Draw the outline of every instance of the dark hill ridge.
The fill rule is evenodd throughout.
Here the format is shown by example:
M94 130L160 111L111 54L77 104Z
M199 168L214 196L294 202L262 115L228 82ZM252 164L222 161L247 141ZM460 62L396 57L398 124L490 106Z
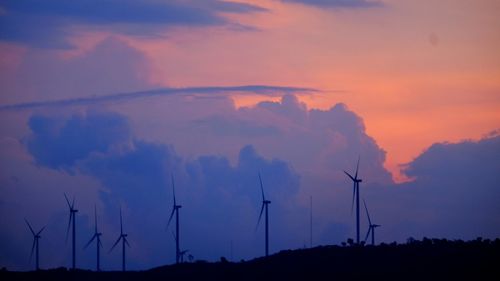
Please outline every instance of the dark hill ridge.
M64 268L34 272L11 272L3 270L0 274L0 280L143 280L307 280L470 280L497 280L500 275L500 238L493 241L479 239L467 242L431 239L403 244L383 244L379 246L324 246L307 249L283 251L265 258L258 258L250 261L235 263L227 262L223 257L220 262L212 263L200 261L175 265L164 266L144 271L116 272L97 272L81 270L69 271Z

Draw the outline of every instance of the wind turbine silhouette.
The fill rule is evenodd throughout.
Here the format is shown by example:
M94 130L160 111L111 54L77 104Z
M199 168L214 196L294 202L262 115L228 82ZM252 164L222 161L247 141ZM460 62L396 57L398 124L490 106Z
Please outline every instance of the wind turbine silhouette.
M360 242L360 226L359 205L359 183L362 182L362 179L358 179L358 174L360 158L358 156L358 160L356 168L355 177L351 176L348 172L344 171L345 174L352 180L354 184L353 189L353 195L351 209L351 214L353 208L355 197L356 199L356 243L359 244Z
M365 238L365 243L368 238L371 231L371 244L374 245L375 245L375 228L382 226L377 224L372 224L369 214L366 204L365 200L363 200L364 205L368 219L369 223L369 228Z
M265 256L267 257L269 253L269 238L268 217L268 205L272 202L268 200L266 200L264 193L263 185L260 173L259 174L259 178L262 195L262 202L261 209L258 221L256 227L256 232L260 223L261 219L264 210L265 208Z
M175 193L175 189L174 178L172 174L173 199L173 207L167 225L167 230L168 228L175 212L176 218L176 233L174 236L176 244L176 263L180 262L181 255L180 248L180 243L179 230L180 232L179 225L179 209L183 207L181 205L177 205L176 200Z
M183 263L184 263L184 255L188 252L190 251L188 250L184 250L180 252L180 262Z
M70 203L65 193L64 192L64 196L68 205L70 213L69 218L66 236L66 242L68 237L69 231L72 222L72 269L75 270L76 268L76 246L75 248L76 242L76 233L75 229L76 219L76 214L78 210L74 208L75 203L75 199L73 196L73 200L71 204Z
M41 230L39 230L36 234L33 229L29 223L27 219L25 219L25 221L27 224L33 236L33 243L31 252L30 257L30 262L33 255L33 253L36 249L36 257L35 255L36 263L36 269L38 272L39 268L39 239L42 237L40 236L41 232L45 229L45 225Z
M102 246L102 242L101 244L100 235L101 237L102 233L98 232L97 222L96 205L94 209L95 213L95 231L93 236L92 237L84 247L85 250L96 238L97 254L96 267L96 271L100 271L100 249Z
M126 257L125 244L129 247L130 247L126 237L129 235L123 232L122 212L120 206L120 235L117 240L112 247L109 252L111 252L120 241L122 241L122 271L126 271L125 255Z

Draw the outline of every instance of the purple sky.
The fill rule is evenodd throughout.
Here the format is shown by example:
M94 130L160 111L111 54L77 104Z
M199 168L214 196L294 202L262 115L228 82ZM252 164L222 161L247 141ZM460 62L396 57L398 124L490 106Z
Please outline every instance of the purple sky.
M177 199L181 206L181 249L188 249L195 259L217 260L222 256L229 257L232 240L234 261L264 255L264 228L255 229L260 209L259 171L262 177L270 211L270 252L303 247L309 243L309 197L313 197L313 245L339 244L355 236L355 216L351 212L352 184L342 171L353 172L360 156L361 196L367 202L372 220L383 227L377 229L377 242L404 242L409 237L431 237L455 239L492 238L500 237L500 134L497 127L498 86L471 79L467 90L477 84L477 95L484 105L468 104L469 95L460 95L437 117L416 107L439 109L448 94L418 103L403 94L391 95L372 80L373 91L363 92L348 67L345 77L332 75L344 83L330 84L310 79L309 65L317 77L326 77L322 60L312 56L307 64L301 60L313 53L329 61L331 43L327 37L324 42L314 36L322 30L304 23L297 29L297 21L320 15L312 25L327 23L324 12L355 31L364 24L358 13L398 15L402 8L392 1L277 1L245 1L241 3L217 1L106 1L96 10L99 1L0 1L0 184L0 267L23 271L34 267L28 260L33 239L23 219L27 218L36 229L47 226L40 241L41 268L70 267L71 247L65 240L68 212L63 193L77 200L77 267L94 269L94 247L82 249L93 233L93 209L96 204L104 247L101 266L105 269L120 269L120 251L108 252L119 233L119 207L123 210L124 225L131 247L127 253L128 269L145 269L175 262L175 243L166 225L172 204L171 175L175 176ZM403 104L400 111L387 110L398 99L415 105L411 109ZM410 86L395 78L386 72L385 85ZM480 138L473 129L472 114L484 127ZM311 38L322 44L322 50L302 46ZM270 40L268 48L276 51L261 55L262 42L257 39ZM255 49L238 46L237 39L256 43ZM368 46L385 49L374 38L366 36ZM368 227L364 211L360 222L363 239ZM463 121L452 118L462 109ZM343 57L360 58L348 50ZM450 126L439 132L439 122ZM297 46L298 53L282 46ZM277 31L279 41L269 39ZM275 13L285 16L268 20ZM373 60L380 54L373 49ZM414 73L415 83L422 77Z

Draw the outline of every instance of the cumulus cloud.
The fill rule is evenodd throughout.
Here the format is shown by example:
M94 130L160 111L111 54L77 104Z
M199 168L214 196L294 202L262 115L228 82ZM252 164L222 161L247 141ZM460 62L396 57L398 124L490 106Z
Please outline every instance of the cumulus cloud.
M457 143L435 143L405 167L404 173L415 180L409 184L404 184L399 188L406 188L416 198L421 199L417 207L415 203L409 205L429 215L428 225L422 229L422 234L447 237L465 237L471 239L477 236L498 237L500 233L500 205L500 185L500 135L485 138L478 141L465 141Z
M43 116L37 115L32 116L29 121L29 128L34 133L25 140L28 151L33 155L37 163L43 165L53 168L64 168L72 167L76 161L87 158L91 152L105 152L115 143L130 139L130 131L127 123L122 116L111 113L97 113L84 116L74 116L63 124L54 119Z
M414 179L410 182L384 186L373 186L365 189L365 197L371 201L371 206L375 211L374 216L378 218L383 226L380 232L385 232L388 239L401 241L410 236L417 238L428 237L436 237L452 239L473 239L479 236L490 238L497 238L500 234L500 209L498 203L500 199L500 190L498 185L500 172L500 136L489 136L476 141L464 141L456 143L435 143L411 162L405 165L404 173Z
M71 28L84 26L88 29L95 25L118 32L144 36L158 36L164 28L172 26L213 26L230 24L231 22L220 14L225 12L234 13L247 13L265 11L263 8L249 4L217 0L203 1L192 0L188 1L143 1L139 2L130 0L122 1L112 0L94 1L68 1L54 0L39 2L41 1L3 1L1 6L5 12L0 17L0 40L21 42L32 46L46 48L71 48L72 46L67 39L75 31ZM128 28L123 28L124 24Z
M296 226L291 222L297 211L295 202L299 187L299 176L288 163L281 160L263 158L250 144L241 148L237 164L231 165L225 156L204 155L191 159L184 159L171 146L139 140L131 136L127 118L114 113L93 111L64 120L34 115L29 122L31 133L25 142L28 150L40 166L58 170L62 167L76 177L80 175L92 178L99 183L99 202L110 237L118 230L117 210L123 208L126 230L135 249L130 252L130 268L142 268L173 261L173 240L169 239L170 233L164 230L172 199L170 177L174 176L177 189L177 200L185 207L181 210L183 247L188 247L197 258L215 259L228 253L223 249L231 241L249 241L238 245L239 257L245 258L259 255L258 246L262 240L255 237L254 229L260 205L260 195L258 173L262 174L268 199L273 200L272 218L277 218L273 224L273 234L283 236ZM274 248L284 247L297 238L276 239ZM91 210L81 209L80 215L91 216ZM200 238L199 233L205 233L211 244ZM91 267L90 259L85 259L81 266ZM91 221L86 219L85 230L90 227ZM85 236L85 232L80 230L78 235Z
M354 217L350 212L352 184L342 171L355 169L356 159L361 156L360 174L363 179L361 194L368 204L374 221L384 226L377 233L377 241L403 241L410 236L465 238L498 236L498 194L495 184L498 180L498 136L490 135L483 140L451 144L436 144L406 166L406 174L415 180L409 183L395 184L384 167L385 153L367 133L362 118L341 103L326 110L309 110L295 95L284 95L280 101L265 101L250 107L235 108L228 98L202 100L173 95L158 99L146 99L131 103L116 104L103 111L90 110L67 117L49 117L37 114L28 119L27 131L21 142L15 141L17 149L5 149L1 179L5 213L17 207L32 213L19 198L30 196L29 187L39 181L40 192L57 181L57 186L50 193L57 201L39 221L51 221L52 237L65 232L65 207L61 192L70 191L77 196L82 215L92 215L93 203L97 202L102 215L106 246L114 242L119 228L118 213L120 206L123 210L126 230L130 236L130 268L146 268L174 262L174 242L170 230L165 229L172 202L172 174L175 180L177 199L181 206L181 247L189 250L197 258L214 260L229 255L229 246L232 240L236 259L260 256L263 252L263 228L255 229L261 201L258 176L260 170L270 206L271 234L271 251L301 247L308 241L309 197L313 195L314 209L313 241L315 245L339 243L355 235ZM3 228L2 238L16 239L14 233L26 230L21 223L13 228ZM107 256L109 268L118 268L119 252ZM80 237L84 237L93 222L83 216ZM55 266L67 263L68 252L51 260ZM81 267L92 267L92 258L83 256ZM23 219L20 213L15 219L3 216L5 223ZM72 152L62 157L57 146ZM22 189L13 188L19 180L25 182ZM366 218L362 215L362 232L366 232ZM51 175L52 181L44 183L43 174ZM10 159L17 159L13 168L7 165ZM18 254L18 259L4 262L11 265L22 258Z

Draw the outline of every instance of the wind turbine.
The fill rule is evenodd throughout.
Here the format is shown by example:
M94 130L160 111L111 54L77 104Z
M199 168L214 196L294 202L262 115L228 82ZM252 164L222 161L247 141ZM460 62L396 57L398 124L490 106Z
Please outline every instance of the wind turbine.
M313 207L312 196L310 196L310 248L312 248L313 242L312 243L313 229Z
M263 185L260 173L259 172L259 177L261 190L262 194L262 204L260 213L258 221L256 227L256 231L258 227L264 210L265 208L265 256L267 257L269 253L269 238L268 217L268 205L272 202L268 200L266 200L264 193Z
M375 228L382 226L377 224L372 224L369 214L366 204L365 200L363 200L364 205L368 219L369 223L369 228L365 238L365 243L368 238L371 231L371 240L372 240L371 244L374 245L375 245Z
M183 207L181 205L177 205L176 201L174 179L172 175L173 198L173 206L172 211L167 224L167 230L169 226L175 212L176 218L176 233L174 236L176 244L176 263L179 263L181 258L180 243L179 230L180 232L179 225L179 209Z
M76 268L76 246L75 248L76 242L76 233L75 229L76 219L76 214L78 210L74 208L75 202L75 198L73 198L73 200L71 204L70 203L65 193L64 196L68 205L70 212L67 230L66 237L66 242L68 236L70 227L72 222L72 269L75 270Z
M355 177L351 176L348 172L344 171L345 174L352 180L354 184L353 189L353 195L351 209L351 213L353 208L355 197L356 199L356 243L359 244L360 242L360 225L359 204L359 183L362 182L362 179L358 179L358 174L360 158L358 156L358 160L356 168Z
M111 252L120 241L122 241L122 271L125 271L126 269L125 257L126 253L125 248L125 244L130 247L126 237L129 235L127 233L126 235L123 231L122 213L120 207L120 235L117 240L112 247L109 252Z
M41 232L45 229L45 225L41 230L39 230L36 234L33 229L27 220L25 218L25 221L27 224L33 236L33 244L30 256L30 261L31 259L36 248L36 257L35 255L36 261L36 269L38 272L39 268L39 239L42 237L40 236Z
M184 263L184 255L188 252L190 251L188 250L184 250L180 252L180 262L183 263Z
M94 234L87 244L85 245L84 249L86 249L96 238L97 254L96 267L96 271L100 271L100 249L102 246L102 242L101 244L100 236L103 234L99 232L98 233L97 221L96 206L95 209L95 230Z

